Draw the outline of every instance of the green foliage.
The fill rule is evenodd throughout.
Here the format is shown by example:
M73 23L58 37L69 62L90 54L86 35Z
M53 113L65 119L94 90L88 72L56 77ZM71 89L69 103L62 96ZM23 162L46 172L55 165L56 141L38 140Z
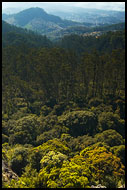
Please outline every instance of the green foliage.
M119 184L123 184L125 176L125 138L125 99L125 57L124 32L110 32L97 38L93 37L86 37L74 35L64 37L61 42L53 45L46 37L40 36L25 30L3 23L2 32L2 131L2 158L19 176L18 181L10 178L5 182L3 176L3 188L89 188L93 185L100 183L108 188L117 188ZM68 31L75 30L74 28L69 28ZM31 27L30 23L27 27Z
M2 135L2 143L8 142L8 136L3 134Z
M111 112L103 112L99 115L98 119L99 123L99 125L102 131L104 130L113 129L120 133L120 134L124 136L124 120L120 119L119 115L117 114L115 114Z
M60 137L62 133L67 132L68 132L68 128L55 125L54 127L53 125L53 129L47 131L42 133L42 134L37 136L36 143L36 145L40 145L48 141L49 140L51 140L55 138L59 138Z
M7 158L5 150L2 149L2 158L3 160L7 160Z
M2 132L3 134L8 135L8 132L7 121L3 119L5 119L3 116L2 125Z
M69 146L70 141L74 138L68 134L64 133L62 133L61 137L61 141L68 143Z
M109 175L105 176L105 178L103 182L103 185L109 188L117 188L118 186L118 181L115 177L111 176L107 176Z
M10 161L10 165L13 171L16 173L17 173L20 177L24 169L28 162L27 161L28 149L24 147L20 146L19 146L15 148Z
M35 186L37 179L38 174L37 174L36 170L28 166L27 167L26 165L25 170L22 175L19 179L18 181L11 181L10 187L11 186L13 188L18 188L16 187L23 188L35 188Z
M8 161L9 159L8 153L10 149L9 144L6 142L2 144L2 159Z
M117 146L111 147L111 149L110 149L116 156L120 158L123 164L125 165L125 145L121 145Z
M44 116L48 115L51 111L51 108L46 106L47 105L45 105L41 107L40 114Z
M64 161L62 160L67 160L67 156L59 152L50 151L41 159L40 164L41 162L41 167L45 167L48 166L46 167L51 168L55 166L60 167L62 162Z
M46 115L48 116L43 117L45 116L41 116L37 118L38 126L39 135L43 133L44 132L51 130L55 125L56 127L57 121L58 119L56 115Z
M110 130L106 130L101 133L96 134L95 137L96 142L103 142L107 144L108 146L113 147L111 146L116 146L124 144L124 139L123 138L119 133L112 129L108 129Z
M115 101L116 107L116 111L115 112L120 115L120 118L123 119L125 118L125 101L122 99L118 99Z
M81 136L77 136L79 137L73 139L70 143L70 145L73 151L78 151L78 152L84 149L84 148L89 146L95 143L95 139L91 136L85 135Z
M28 156L28 161L29 165L31 168L32 169L36 169L38 173L39 169L40 171L41 166L40 161L42 157L43 154L42 151L38 150L39 149L34 149L32 148L29 155Z
M66 145L66 144L60 141L60 140L56 138L52 140L48 140L45 144L44 142L43 144L39 146L34 148L36 150L42 151L43 153L44 156L45 154L46 153L50 151L60 152L64 154L68 154L70 151L70 150Z
M32 168L28 166L27 167L26 165L25 170L22 175L22 176L17 179L19 180L16 180L12 179L9 186L11 188L35 188L35 184L37 183L38 179L37 180L38 175L35 169Z
M13 145L16 144L31 144L32 143L32 139L30 135L31 134L27 134L29 133L22 131L18 131L20 132L16 132L10 136L9 140L9 144Z
M29 106L29 108L33 114L39 115L40 114L40 110L41 108L42 102L34 101L36 102L31 103Z
M60 102L59 104L54 106L53 111L54 114L58 116L61 115L62 115L62 114L65 110L66 106L65 102Z
M103 104L101 104L96 107L92 106L91 109L91 111L95 113L97 115L101 114L103 112L113 112L112 105L108 104L110 105Z
M57 180L59 175L59 171L61 167L63 162L67 160L67 156L66 155L59 152L49 151L41 160L40 162L42 167L41 171L40 169L39 178L39 187L49 187L47 188L59 187L57 183Z
M125 40L124 42L125 34L123 30L122 31L112 32L108 32L101 35L97 38L94 36L80 36L75 34L65 35L60 41L60 46L61 46L67 49L73 49L79 53L82 54L80 53L86 52L90 52L95 48L101 52L111 52L112 49L124 48L125 46ZM97 31L100 28L93 28L93 30Z
M42 182L44 187L51 187L49 188L55 187L59 188L60 187L64 188L71 187L89 187L88 184L88 178L86 177L88 174L88 170L86 166L84 165L81 166L80 163L76 164L73 160L71 162L67 161L66 162L67 158L64 154L58 153L56 154L55 152L51 151L41 160L42 166L45 167L44 169L40 170L39 176L40 182L40 183ZM76 159L77 161L77 158Z
M104 102L102 101L104 100L97 98L93 98L91 99L90 99L89 104L92 108L92 106L96 107Z
M90 173L89 169L88 169L86 164L82 162L82 157L76 156L78 157L74 157L69 163L68 161L63 163L63 165L60 171L60 175L59 176L60 180L59 184L60 182L61 187L66 188L89 188L89 182L88 177L90 174L88 173Z
M14 125L12 130L11 128L11 134L12 132L14 133L10 136L9 141L10 144L33 144L36 138L37 134L37 128L38 124L36 120L36 115L29 114L28 116L23 117L16 121L15 127Z
M96 115L92 112L88 111L71 111L73 112L68 112L68 113L59 117L59 123L64 126L64 125L69 128L69 133L73 136L77 136L85 134L89 134L92 135L96 133L97 129L97 119Z
M9 45L13 45L17 46L22 43L27 44L27 47L39 47L37 46L41 47L43 46L44 47L51 47L52 45L51 41L44 36L40 35L29 30L27 30L14 26L10 25L4 21L2 21L2 27L3 25L2 30L2 46L4 47L8 45L9 43Z

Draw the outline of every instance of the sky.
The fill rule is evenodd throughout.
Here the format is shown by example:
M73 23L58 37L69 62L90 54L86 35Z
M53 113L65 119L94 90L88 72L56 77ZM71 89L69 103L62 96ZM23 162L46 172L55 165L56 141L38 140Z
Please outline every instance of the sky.
M125 11L125 2L2 2L2 13L7 13L11 14L12 13L16 13L22 10L32 7L38 7L43 8L48 12L52 11L50 10L54 10L58 11L63 10L69 8L67 9L74 7L91 8L95 8L97 9L108 10Z

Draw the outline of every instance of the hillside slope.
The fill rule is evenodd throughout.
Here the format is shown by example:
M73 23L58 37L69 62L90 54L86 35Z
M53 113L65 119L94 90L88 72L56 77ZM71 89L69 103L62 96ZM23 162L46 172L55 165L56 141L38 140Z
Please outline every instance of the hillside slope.
M42 34L50 32L56 30L64 28L70 26L81 25L81 23L65 20L64 20L57 16L51 15L45 12L43 9L39 8L31 8L22 11L16 14L10 15L3 14L2 19L11 24L25 28L40 32Z

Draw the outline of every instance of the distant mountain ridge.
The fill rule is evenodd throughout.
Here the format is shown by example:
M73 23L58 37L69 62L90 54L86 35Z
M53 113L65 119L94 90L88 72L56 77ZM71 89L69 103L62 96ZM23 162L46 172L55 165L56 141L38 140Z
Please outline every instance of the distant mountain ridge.
M6 21L7 23L22 27L29 29L31 29L37 31L41 33L47 33L47 32L63 28L70 26L75 26L80 24L81 26L81 23L65 20L61 19L60 17L48 14L42 9L40 8L31 8L24 10L16 14L9 15L5 14L2 15L2 19Z
M103 12L101 11L97 14L97 10L92 12L88 12L90 11L83 12L84 9L80 9L82 10L80 14L85 16L86 15L91 18L91 19L87 20L91 23L85 22L76 22L69 20L62 19L58 16L55 16L46 12L41 8L35 7L37 8L30 8L22 11L16 14L6 15L8 14L2 14L2 20L3 20L10 24L20 27L30 30L34 31L40 34L45 35L49 38L53 40L59 39L65 35L68 35L72 33L82 35L87 32L102 31L119 30L124 29L124 22L118 24L117 18L115 21L115 17L111 18L112 22L116 23L114 25L110 24L105 24L103 23L103 19L105 18L105 22L108 22L109 16L110 15L114 14L116 15L121 13L119 12L113 12L107 11ZM98 15L101 14L106 16L104 17L103 16L100 20L103 24L92 23L92 21L91 20L94 15L97 19L99 19L97 15ZM120 17L119 20L122 21L122 17ZM73 12L69 13L72 14L72 13Z
M61 20L60 17L47 14L43 9L39 8L29 8L31 9L24 10L16 14L11 15L6 18L10 18L13 17L15 21L14 23L21 26L25 26L27 24L32 20L36 18L36 19L38 18L42 18L46 21L48 21L52 22L52 21L56 23L61 22L62 18Z
M51 10L50 12L51 14L59 16L64 19L72 20L78 22L89 22L89 23L98 25L101 24L116 24L121 22L125 22L125 12L123 11L105 10L89 8L73 7L72 9L59 11Z

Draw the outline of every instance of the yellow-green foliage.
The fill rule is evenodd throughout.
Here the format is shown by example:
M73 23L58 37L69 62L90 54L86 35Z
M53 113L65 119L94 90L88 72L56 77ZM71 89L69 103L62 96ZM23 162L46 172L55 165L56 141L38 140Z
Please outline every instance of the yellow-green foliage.
M53 187L59 187L58 180L59 182L59 173L61 166L62 168L62 163L67 160L67 156L59 152L49 151L41 160L40 162L42 167L42 168L39 173L39 183L42 188L42 184L45 187L52 187L53 184Z
M124 169L125 169L124 165L123 165L118 157L114 155L110 152L104 147L95 147L93 148L92 146L87 148L82 151L81 150L80 156L81 154L84 158L88 166L92 169L92 175L95 180L99 180L101 182L105 182L106 179L104 178L107 176L112 176L116 178L117 179L121 179L119 178L124 177L125 173Z
M72 161L67 161L67 157L66 156L61 154L62 153L55 154L55 153L51 151L41 160L42 165L42 169L40 170L39 177L39 181L40 187L47 187L51 188L55 187L59 188L59 187L63 188L72 187L78 187L85 188L89 187L89 183L88 178L90 175L90 171L87 166L85 162L83 162L83 158L82 156L78 156L72 159L70 160ZM77 161L78 159L78 163Z
M10 159L10 155L9 152L12 152L11 148L8 143L4 143L3 145L2 143L2 159L4 159L8 161Z
M16 180L12 179L8 185L7 188L35 188L35 184L36 184L38 180L37 176L38 178L38 175L36 171L37 170L35 170L28 166L26 166L25 170L22 175L22 176L17 179L19 180Z
M117 146L111 147L110 151L111 149L111 153L112 152L118 157L119 157L124 165L125 165L125 145L121 145Z
M61 169L60 170L60 174L59 176L61 187L68 188L73 188L71 187L77 188L75 187L80 188L88 188L89 186L89 182L88 177L89 177L91 172L90 171L85 162L86 161L84 161L82 156L76 155L78 156L75 156L72 160L71 158L70 162L68 161L64 162Z
M53 151L49 151L41 160L40 162L43 168L43 166L46 166L51 167L55 166L59 166L63 160L67 160L67 156L59 152L56 152L56 153Z
M52 139L54 140L49 140L45 143L43 143L43 144L39 146L34 148L33 150L36 150L43 151L43 154L48 153L46 152L52 151L59 152L67 154L70 152L70 149L63 143L58 139Z

